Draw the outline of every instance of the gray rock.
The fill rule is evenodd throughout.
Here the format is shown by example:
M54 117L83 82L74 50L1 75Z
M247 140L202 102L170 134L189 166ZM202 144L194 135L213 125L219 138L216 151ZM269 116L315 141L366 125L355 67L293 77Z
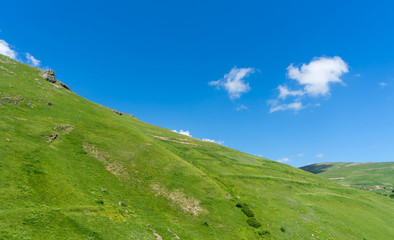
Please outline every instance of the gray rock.
M66 89L71 91L71 90L67 85L60 81L55 78L55 72L52 70L44 70L46 71L42 71L40 74L41 77L49 82L60 85Z
M123 115L123 113L119 111L115 110L112 110L113 112L119 115Z
M40 75L43 78L48 81L52 83L57 83L57 81L55 77L55 72L52 70L44 70L46 71L42 71Z

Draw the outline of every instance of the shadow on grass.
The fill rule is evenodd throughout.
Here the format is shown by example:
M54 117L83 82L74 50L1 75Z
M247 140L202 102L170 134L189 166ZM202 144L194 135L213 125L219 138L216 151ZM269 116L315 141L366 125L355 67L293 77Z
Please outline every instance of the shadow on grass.
M318 164L314 164L312 165L304 166L299 168L302 169L302 170L316 174L318 174L324 172L328 169L332 167L334 165L330 164L322 164L316 165Z

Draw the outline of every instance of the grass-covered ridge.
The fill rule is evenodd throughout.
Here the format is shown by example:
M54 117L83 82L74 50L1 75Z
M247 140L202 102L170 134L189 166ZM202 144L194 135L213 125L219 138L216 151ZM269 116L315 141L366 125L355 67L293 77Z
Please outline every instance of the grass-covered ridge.
M290 166L247 154L212 143L203 141L178 134L166 129L150 125L128 115L118 115L108 108L89 101L64 88L40 78L41 70L20 63L0 55L0 239L213 239L393 239L394 206L393 201L386 197L346 187L321 177Z
M306 171L317 174L324 177L344 185L364 190L371 191L394 198L394 162L363 162L359 163L351 162L329 162L327 163L321 163L308 165L300 168Z

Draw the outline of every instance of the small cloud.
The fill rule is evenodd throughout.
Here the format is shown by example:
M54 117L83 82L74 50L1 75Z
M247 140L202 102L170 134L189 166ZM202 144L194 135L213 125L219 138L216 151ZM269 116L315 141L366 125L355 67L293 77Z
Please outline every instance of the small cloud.
M359 74L355 74L355 77L361 77L361 74L357 73Z
M190 137L192 137L191 133L190 132L190 131L181 130L177 131L179 130L170 130L172 131L176 133L177 133ZM211 139L205 138L200 139L203 141L215 143L222 145L223 145L224 142L222 141L218 141Z
M200 139L203 141L205 141L215 143L222 145L224 142L222 141L217 141L212 139L204 138Z
M378 83L381 88L382 86L382 88L387 86L389 84L385 82L380 82Z
M315 156L318 158L323 158L325 155L321 153L320 153Z
M283 86L281 85L278 87L279 93L278 99L279 98L283 100L284 100L289 96L303 96L305 93L301 90L289 90L287 86Z
M287 157L279 159L276 161L282 163L287 162L291 160Z
M239 105L236 109L236 111L244 110L248 109L248 107L244 105L240 104L242 105Z
M16 59L17 52L11 49L9 45L6 41L0 39L0 54L7 56L13 59Z
M192 134L191 136L190 131L178 130L180 131L174 130L171 131L187 136L192 137Z
M40 64L40 60L37 59L29 53L26 53L26 57L28 61L28 64L33 65L31 66L38 67Z
M269 112L272 113L278 111L292 110L296 112L297 112L303 108L303 106L301 102L295 102L287 104L278 104L278 102L276 101L271 101L270 103L271 107Z
M228 92L230 99L235 99L240 98L241 95L247 92L251 89L249 85L244 79L254 72L254 68L240 68L234 67L230 72L224 75L223 79L218 80L209 82L208 84L212 86L216 86L218 88L223 88Z
M304 155L304 153L300 153L296 155L299 157L303 157Z

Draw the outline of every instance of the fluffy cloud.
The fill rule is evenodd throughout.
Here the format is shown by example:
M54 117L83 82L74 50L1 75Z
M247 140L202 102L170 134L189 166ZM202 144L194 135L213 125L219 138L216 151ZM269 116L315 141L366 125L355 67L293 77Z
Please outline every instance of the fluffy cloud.
M178 130L180 131L174 130L171 131L184 135L191 137L192 137L192 134L191 136L190 131Z
M16 59L17 52L16 52L10 48L9 44L5 41L0 39L0 54L2 54L9 57L13 59Z
M223 88L228 92L230 99L235 99L240 98L241 95L251 90L250 89L249 83L245 82L244 78L248 77L248 76L254 72L254 68L240 68L234 67L229 73L225 74L223 79L218 80L209 82L209 85L218 87L219 88Z
M269 112L272 113L278 111L292 110L296 112L302 109L303 107L302 103L300 102L295 102L287 104L279 104L278 101L271 101L270 105L271 105Z
M26 59L17 59L18 52L15 51L10 48L9 44L5 41L0 39L0 54L2 54L11 58L28 64L32 66L37 67L39 66L41 62L29 53L26 53L25 55Z
M303 157L304 155L304 153L300 153L296 155L299 157Z
M290 161L291 160L287 157L279 159L276 161L281 163Z
M340 76L348 72L348 65L340 57L336 56L334 57L325 57L315 58L308 64L302 64L300 68L294 67L292 63L287 69L288 71L288 77L297 81L300 85L304 86L304 92L309 95L315 97L330 94L330 84L335 83L342 83Z
M298 111L305 108L301 100L310 97L316 98L321 96L325 96L329 95L331 90L330 88L333 83L343 83L340 77L344 74L348 72L348 64L342 60L342 58L337 56L333 57L323 57L315 58L307 64L305 63L299 67L295 67L292 63L287 69L287 77L296 81L296 82L301 88L295 90L290 89L285 85L278 85L279 94L276 100L272 100L268 101L270 108L270 113L288 110ZM290 103L282 103L288 98L293 98Z
M321 153L320 153L315 156L318 158L323 158L325 155Z
M31 66L38 67L40 64L40 60L37 59L29 53L26 53L26 59L28 60L28 64L33 65Z

